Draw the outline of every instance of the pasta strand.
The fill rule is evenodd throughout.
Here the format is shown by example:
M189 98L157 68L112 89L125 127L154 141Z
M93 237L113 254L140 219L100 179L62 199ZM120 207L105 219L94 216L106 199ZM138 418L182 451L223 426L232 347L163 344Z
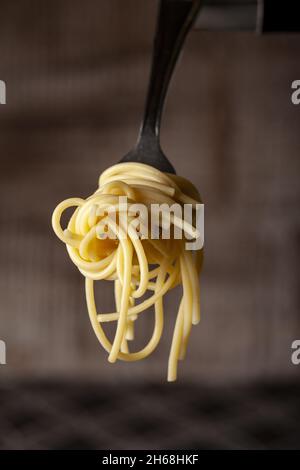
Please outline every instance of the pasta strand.
M100 175L98 189L88 199L70 198L60 203L53 212L52 225L55 233L66 246L71 259L85 278L85 288L88 313L95 335L108 354L108 361L113 363L117 360L132 362L144 359L154 351L161 339L164 323L163 297L172 289L181 284L183 290L182 297L176 319L168 365L168 381L176 381L178 360L184 358L192 326L200 322L200 306L199 275L202 265L203 249L193 252L186 249L185 244L186 240L185 235L181 238L175 237L175 229L180 229L191 238L197 238L200 234L198 228L194 226L196 205L201 202L199 194L194 186L182 177L164 173L150 166L139 163L122 163L109 168ZM135 323L150 307L154 307L154 329L148 342L140 351L132 352L128 349L135 337ZM115 297L115 313L98 313L95 302L94 282L100 280L114 281ZM189 221L181 219L178 214L167 212L173 204L191 204L193 211L193 219ZM159 215L156 230L158 236L152 236L149 225L152 204L159 205ZM101 324L116 321L116 331L112 343L108 338ZM66 229L61 226L61 218L64 212L71 207L75 208ZM162 235L164 227L169 220L171 225L170 237L165 239ZM136 210L136 204L143 204L146 212L138 214Z

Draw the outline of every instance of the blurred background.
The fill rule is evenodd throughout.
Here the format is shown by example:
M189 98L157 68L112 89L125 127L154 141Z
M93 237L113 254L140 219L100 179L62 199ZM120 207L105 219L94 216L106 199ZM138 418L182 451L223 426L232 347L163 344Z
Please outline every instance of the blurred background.
M0 107L0 189L1 193L0 338L7 343L7 365L0 365L0 448L21 449L66 448L133 449L142 448L300 448L300 368L291 363L291 343L300 337L300 307L299 284L300 246L299 196L300 108L291 103L291 82L300 78L300 35L286 34L260 36L250 33L190 32L168 94L162 129L162 147L180 175L187 177L198 187L205 204L205 261L201 281L202 322L192 332L186 360L180 364L178 384L166 383L167 363L180 291L170 293L165 301L166 326L162 341L153 355L143 362L109 364L91 328L85 303L84 281L51 229L51 213L58 202L70 196L87 197L96 189L98 175L127 152L136 140L146 93L157 7L156 0L54 0L49 2L34 0L0 1L0 79L7 83L7 104ZM110 311L112 304L112 289L108 282L97 286L98 311ZM139 346L146 342L152 329L153 313L149 312L139 323Z

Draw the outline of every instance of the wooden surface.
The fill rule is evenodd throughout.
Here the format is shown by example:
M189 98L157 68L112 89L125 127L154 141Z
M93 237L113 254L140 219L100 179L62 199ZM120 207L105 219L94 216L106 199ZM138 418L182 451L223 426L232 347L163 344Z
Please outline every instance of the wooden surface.
M116 162L134 143L144 102L156 8L154 0L49 1L0 2L0 78L7 83L7 105L0 107L1 260L0 337L7 342L7 365L0 368L1 375L62 374L91 375L103 378L125 376L133 380L154 377L164 380L179 293L174 293L166 300L166 330L157 352L142 363L109 365L91 330L85 304L83 278L70 261L64 247L56 238L50 226L51 213L57 203L66 197L75 196L85 197L95 190L98 176L106 167ZM180 366L180 379L222 381L299 374L300 369L290 363L291 342L300 337L299 267L300 257L299 186L300 108L291 104L291 81L300 78L300 36L277 36L259 37L246 33L194 33L189 37L169 94L163 124L163 147L179 173L191 179L198 187L205 203L205 264L202 280L202 323L193 330L186 361ZM111 306L111 290L107 283L99 288L98 310L106 311ZM153 317L147 314L139 329L140 345L149 337Z

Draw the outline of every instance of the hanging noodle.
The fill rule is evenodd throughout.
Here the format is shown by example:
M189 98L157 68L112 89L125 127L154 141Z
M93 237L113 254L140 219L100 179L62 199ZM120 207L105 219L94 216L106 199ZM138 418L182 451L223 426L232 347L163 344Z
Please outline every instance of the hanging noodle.
M167 204L169 208L174 203L195 205L200 202L200 197L194 186L183 178L162 172L150 166L138 163L121 163L108 169L100 176L98 190L87 199L71 198L60 203L54 211L52 218L53 229L58 237L65 243L71 259L85 277L86 299L90 320L97 338L108 353L108 360L113 363L118 359L126 361L142 360L151 354L159 343L162 334L164 321L163 296L178 284L182 284L183 292L175 325L168 364L168 381L174 381L177 377L177 361L184 358L192 325L196 325L200 320L199 277L202 261L202 250L188 251L185 247L186 238L175 240L174 236L169 239L142 237L138 234L140 227L129 224L124 226L121 212L126 210L129 222L135 221L130 209L133 203L143 203L149 209L151 204ZM142 312L154 305L155 321L152 336L147 345L138 352L130 352L128 343L134 339L134 325ZM94 281L109 280L114 281L115 289L115 312L98 314L95 303L94 290ZM182 227L191 235L195 234L195 227L172 214L171 219L173 226ZM101 323L116 321L116 333L112 343L108 340ZM65 230L61 227L60 220L63 212L70 207L76 208ZM124 209L120 204L119 196L127 196L128 207ZM102 234L109 229L116 236L110 239ZM116 211L117 216L115 221L110 215L112 208ZM164 213L159 224L163 224Z

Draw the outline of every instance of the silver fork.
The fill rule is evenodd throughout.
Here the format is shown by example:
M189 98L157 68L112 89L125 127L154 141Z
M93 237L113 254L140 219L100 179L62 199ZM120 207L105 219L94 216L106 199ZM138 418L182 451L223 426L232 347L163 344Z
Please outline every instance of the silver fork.
M180 51L184 42L186 36L191 27L200 7L201 0L160 0L156 31L153 48L153 54L150 78L144 114L138 138L135 147L120 160L120 162L138 162L151 165L161 171L176 174L175 170L161 149L160 142L160 126L163 107L169 83Z

